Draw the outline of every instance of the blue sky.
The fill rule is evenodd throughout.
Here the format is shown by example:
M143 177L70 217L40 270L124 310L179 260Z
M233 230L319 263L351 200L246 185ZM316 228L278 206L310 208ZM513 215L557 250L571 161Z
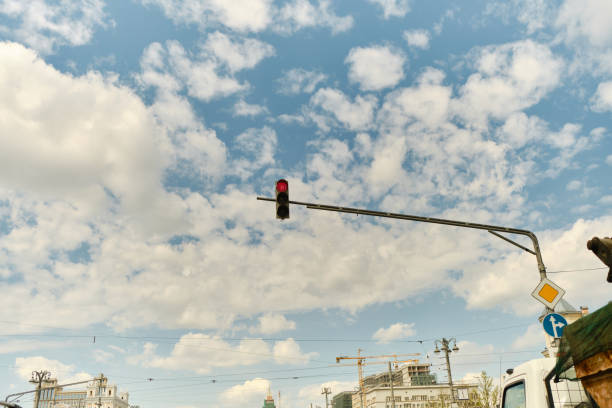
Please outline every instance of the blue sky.
M453 378L462 380L484 369L495 377L503 369L539 355L545 340L537 319L543 307L529 295L540 281L534 257L482 231L314 211L292 206L290 220L275 220L273 204L256 200L256 196L273 196L275 179L288 179L291 199L531 229L538 236L549 277L567 291L565 299L575 306L602 307L610 298L601 263L585 249L588 238L611 235L612 169L612 6L607 0L428 2L401 0L244 0L0 1L0 283L3 293L0 310L0 391L3 395L28 389L32 370L48 369L63 383L103 373L141 407L233 407L261 404L269 386L287 408L323 404L322 386L330 386L334 394L356 386L356 367L334 367L336 355L355 355L360 347L366 355L422 353L417 358L431 362L440 382L447 380L440 359L432 353L435 339L455 337L461 350L453 358ZM382 366L371 365L365 372L378 372Z

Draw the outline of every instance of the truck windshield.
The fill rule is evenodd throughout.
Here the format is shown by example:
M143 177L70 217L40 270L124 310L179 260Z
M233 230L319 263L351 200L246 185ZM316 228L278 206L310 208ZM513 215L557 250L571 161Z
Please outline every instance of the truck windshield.
M504 391L502 408L525 408L526 402L525 391L525 387L524 382L521 381L510 386L505 389Z

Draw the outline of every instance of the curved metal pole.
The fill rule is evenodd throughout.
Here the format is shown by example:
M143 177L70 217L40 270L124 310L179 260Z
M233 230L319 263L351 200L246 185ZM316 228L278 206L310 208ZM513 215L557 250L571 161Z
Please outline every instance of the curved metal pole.
M306 208L311 209L330 211L373 216L422 222L476 229L498 232L502 232L526 236L530 238L534 249L532 251L499 234L493 234L535 255L537 260L539 272L541 278L546 278L546 270L542 258L537 238L534 233L528 230L476 223L445 219L430 217L426 217L396 213L376 211L356 208L335 206L304 202L294 201L289 201L290 204L306 206ZM257 200L270 201L277 201L272 198L262 197L257 197Z

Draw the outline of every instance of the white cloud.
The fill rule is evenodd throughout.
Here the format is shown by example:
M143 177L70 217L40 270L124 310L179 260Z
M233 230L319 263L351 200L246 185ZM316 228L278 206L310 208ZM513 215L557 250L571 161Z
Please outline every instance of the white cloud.
M484 47L477 52L476 61L477 73L471 75L460 90L461 97L455 107L459 115L471 124L479 127L485 125L487 116L502 120L515 112L522 110L539 102L544 96L558 85L563 67L563 61L554 55L546 45L539 44L529 40L496 46Z
M295 330L296 326L295 322L287 319L284 315L276 313L266 313L258 318L258 325L250 329L251 333L267 335L274 334L284 331L289 330Z
M364 97L360 96L356 97L354 102L351 102L345 94L338 90L330 88L321 88L311 97L311 105L318 107L331 114L344 126L351 130L367 129L374 117L374 112L377 105L377 101L376 97L369 95Z
M544 169L542 174L547 177L557 177L561 171L574 165L573 158L579 153L594 146L601 138L605 129L599 128L593 129L588 136L581 136L582 126L575 124L567 123L558 131L551 130L547 122L536 116L528 117L524 112L517 112L510 115L502 126L497 128L496 133L500 140L515 149L520 148L528 144L533 148L538 150L543 154L551 154L551 158L547 161L548 167ZM542 148L546 146L552 148L554 154ZM528 156L530 161L535 160Z
M423 49L427 49L429 47L430 35L428 31L423 29L419 29L415 30L410 30L404 31L403 36L408 45L414 47Z
M95 213L101 214L116 200L124 211L141 212L145 203L149 206L155 195L158 202L171 206L162 189L160 180L163 169L170 161L168 142L162 130L156 127L152 116L142 102L132 91L114 84L110 79L94 73L76 78L59 72L36 57L34 52L14 43L0 43L0 53L3 63L0 70L0 114L4 117L0 169L3 186L58 200L71 200L77 206L63 210L72 213L73 220ZM55 203L57 211L61 205Z
M306 170L312 179L310 183L317 199L317 201L322 200L326 202L353 202L362 198L366 194L360 181L360 173L355 167L356 152L360 149L351 149L347 141L341 141L334 138L311 143L311 146L317 150L309 159L307 163Z
M230 76L225 76L219 73L219 68L216 61L206 58L190 57L184 48L177 41L169 41L167 44L167 53L168 63L175 75L187 85L189 95L202 100L207 101L217 97L229 95L244 90L248 88L248 84L242 83Z
M610 165L611 167L612 165L612 155L608 155L605 160L606 164Z
M509 6L518 12L518 20L522 23L526 25L527 33L531 34L548 26L555 17L558 6L558 3L550 0L516 0Z
M152 43L145 50L141 59L142 72L138 77L141 84L158 88L160 102L170 109L170 114L164 113L163 116L169 116L174 112L178 119L189 118L188 123L194 122L194 115L187 102L176 94L185 87L190 96L206 101L240 92L249 88L249 84L235 79L234 74L238 71L253 68L265 58L274 55L274 49L270 45L254 39L233 39L222 33L216 32L210 34L199 52L194 54L185 49L178 41L168 41L163 45L159 43Z
M12 20L17 20L19 25L15 30L0 26L1 30L10 33L11 38L24 43L42 53L51 53L61 46L66 45L76 46L88 43L92 38L94 31L97 27L107 27L109 23L104 8L105 4L103 0L87 0L63 1L59 3L42 0L32 0L25 2L17 0L3 0L0 4L0 13Z
M183 89L192 86L185 77L186 73L174 68L175 63L174 58L170 53L170 49L174 49L176 53L185 55L185 50L177 42L168 42L165 47L159 43L152 43L145 50L141 58L141 72L136 78L144 88L151 88L155 90L155 99L151 108L159 124L168 132L174 136L177 159L189 163L187 172L198 173L201 179L210 180L216 180L224 173L226 158L226 147L216 136L214 130L206 129L197 117L190 103L186 97L180 94ZM201 89L197 90L205 97L212 98L241 89L245 85L241 85L231 78L226 78L225 89L222 82L213 84L208 90ZM220 68L213 68L211 80L217 75L214 71ZM187 65L195 65L190 63L183 63ZM208 63L214 65L213 60Z
M384 19L388 19L390 17L402 17L406 15L410 10L410 0L367 0L371 3L378 4L383 10Z
M612 81L608 81L606 82L601 82L598 86L596 92L593 96L591 100L591 108L595 111L599 112L612 111Z
M177 344L173 346L172 350L168 356L161 356L156 353L157 345L150 343L145 343L142 354L128 357L127 361L132 364L138 364L144 367L152 367L170 370L187 370L202 374L207 373L216 368L253 365L271 358L272 354L267 343L260 339L244 339L235 345L228 343L220 338L198 333L189 333L182 336Z
M328 75L315 71L310 71L300 68L295 68L284 73L282 77L277 80L279 84L279 91L281 94L292 95L298 94L303 92L306 93L312 93L318 84L326 79Z
M9 340L0 342L0 354L13 354L11 353L30 351L34 350L62 348L67 346L67 342L53 342L33 340L27 340L22 339L18 340Z
M244 99L240 99L239 101L234 104L234 110L233 114L236 116L252 116L250 117L261 115L269 112L265 106L254 104L250 104L244 101Z
M19 377L25 381L30 380L33 371L45 370L50 372L50 377L58 379L60 383L65 383L83 381L94 378L93 376L84 372L77 372L75 365L68 365L56 360L52 360L41 356L35 356L31 357L16 357L14 370Z
M304 28L321 26L330 28L334 34L346 31L352 27L354 22L351 16L338 17L330 8L332 3L328 0L318 0L318 6L313 5L309 0L291 0L283 5L277 12L275 28L279 32L288 34Z
M159 6L167 17L171 18L175 23L193 24L208 28L210 25L221 24L233 30L244 32L256 32L264 30L271 23L271 6L272 0L235 0L231 2L220 0L141 0L144 5L153 4Z
M457 351L453 351L450 355L453 363L461 363L462 365L466 363L473 363L473 365L477 367L478 363L474 361L476 356L480 356L493 355L495 350L494 346L490 344L481 344L470 341L458 341L456 344L459 350ZM439 356L444 356L441 352Z
M415 335L416 331L414 328L414 323L403 323L399 322L392 325L387 328L381 328L376 331L372 337L374 339L381 343L388 343L392 341L397 340L404 339Z
M604 195L606 196L602 196L598 201L600 203L606 205L612 205L612 195ZM611 160L612 162L612 159Z
M230 72L234 72L255 67L262 59L275 55L274 47L270 45L255 39L247 38L241 40L233 39L223 33L215 32L208 35L206 42L203 46L204 50L208 51L222 62L229 68Z
M529 326L523 335L514 340L512 344L512 349L517 350L533 349L539 347L543 349L546 345L544 331L541 324L536 323Z
M518 112L510 115L506 120L503 125L497 128L496 132L501 141L507 143L515 149L520 148L526 144L534 141L543 139L549 132L548 127L548 123L536 116L528 116L522 112Z
M494 1L488 3L485 10L485 14L489 14L499 16L507 24L510 17L516 17L519 22L525 25L527 34L531 34L537 31L552 25L557 15L557 11L559 6L557 1L551 0L513 0L511 1Z
M369 91L378 90L395 86L404 76L404 67L406 60L404 56L401 52L394 50L387 46L375 46L371 47L357 47L350 50L349 54L346 58L345 63L349 65L349 71L348 75L350 81L358 83L361 89Z
M127 358L129 364L172 370L185 370L203 374L208 373L215 368L219 368L254 365L266 361L272 360L278 364L304 364L319 354L315 352L303 353L298 343L292 338L276 341L271 348L266 341L257 338L243 339L237 344L228 342L218 337L197 333L189 333L182 336L178 342L174 345L169 355L163 357L157 353L158 345L149 342L145 343L142 354L133 355Z
M612 3L606 0L565 0L559 10L555 24L557 28L561 29L564 37L569 42L575 42L585 39L590 44L596 47L603 48L612 45L612 26L608 23L612 17Z
M254 378L256 379L246 381L242 384L236 385L222 392L218 400L223 402L223 406L235 407L244 406L256 406L261 404L261 402L267 394L270 385L270 381L262 378Z
M96 362L101 363L107 363L114 358L114 354L108 351L101 349L95 349L93 352L93 357Z
M582 183L580 181L576 180L572 180L566 185L566 189L569 191L575 191L581 188L582 187Z
M249 178L253 172L265 166L273 165L277 144L277 136L275 131L267 126L261 129L248 129L235 138L236 146L241 153L241 156L233 161L233 168L235 173L244 179Z
M353 24L353 18L349 16L339 17L331 9L331 2L327 0L318 0L317 5L313 5L309 0L292 0L283 4L280 8L274 5L272 0L238 0L229 2L222 0L141 0L144 5L155 4L163 10L164 14L178 24L193 24L205 28L212 26L222 25L232 30L245 33L250 32L259 32L271 28L282 33L291 33L304 28L321 26L330 28L333 33L343 32L351 28Z
M288 338L287 340L275 342L273 349L274 359L277 364L296 365L302 365L306 363L310 360L318 356L318 352L303 353L298 343L292 338Z
M435 129L444 124L448 119L452 91L450 86L443 86L444 72L429 67L421 75L414 87L402 88L387 95L379 114L378 120L386 127L393 127L404 126L410 123L418 122L422 126L427 126Z

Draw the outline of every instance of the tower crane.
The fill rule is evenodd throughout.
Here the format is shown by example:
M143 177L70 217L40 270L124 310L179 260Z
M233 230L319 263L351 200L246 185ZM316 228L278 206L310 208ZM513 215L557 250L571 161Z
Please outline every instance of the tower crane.
M397 361L397 358L405 356L417 356L421 354L419 353L389 354L385 355L371 356L362 356L361 353L362 349L358 349L358 356L340 356L336 357L336 363L340 363L340 361L345 360L357 360L356 364L358 368L359 386L360 390L361 402L361 408L365 408L365 393L363 381L363 365L373 364L377 363L377 362L366 363L365 362L366 359L373 359L392 358ZM406 363L409 361L413 362L415 360L405 360ZM398 361L399 362L404 362L405 361ZM378 362L378 363L385 363L383 362Z

